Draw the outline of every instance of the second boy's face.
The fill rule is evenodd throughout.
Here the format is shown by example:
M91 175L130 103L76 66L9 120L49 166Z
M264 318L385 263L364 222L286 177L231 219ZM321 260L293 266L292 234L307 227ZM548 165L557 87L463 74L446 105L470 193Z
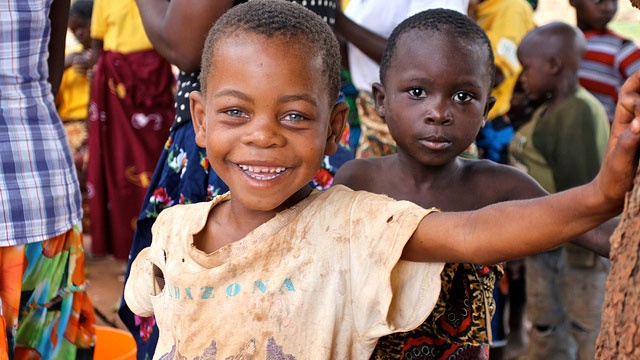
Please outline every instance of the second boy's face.
M386 119L391 133L398 145L398 154L408 154L424 165L435 166L447 164L466 149L475 139L484 122L489 109L494 100L488 101L490 94L490 77L487 51L482 46L463 41L455 41L439 32L428 32L413 30L401 36L397 44L396 53L387 70L383 88L377 85L374 91L378 113Z
M206 80L206 99L199 92L190 96L198 146L206 147L209 160L214 170L230 188L233 202L250 211L275 211L288 200L308 191L307 184L317 172L325 154L335 152L347 111L347 104L330 105L326 79L322 74L322 60L294 39L287 41L277 36L270 38L246 32L222 39L216 46L210 75Z

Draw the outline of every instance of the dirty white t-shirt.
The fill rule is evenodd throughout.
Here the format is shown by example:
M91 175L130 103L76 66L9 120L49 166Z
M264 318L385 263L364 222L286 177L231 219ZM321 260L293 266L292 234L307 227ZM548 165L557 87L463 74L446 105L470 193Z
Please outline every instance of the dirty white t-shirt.
M160 332L154 360L169 354L170 358L243 359L368 359L378 338L389 333L413 329L423 322L432 309L439 294L442 263L416 263L399 260L404 246L422 218L430 212L411 203L365 192L355 192L343 186L336 186L328 190L314 193L293 207L282 212L241 239L208 255L193 247L193 234L201 231L212 208L230 197L228 193L210 202L175 206L161 212L153 229L153 244L138 254L125 289L125 298L132 311L142 316L155 314ZM153 267L163 274L166 284L161 291L153 286Z

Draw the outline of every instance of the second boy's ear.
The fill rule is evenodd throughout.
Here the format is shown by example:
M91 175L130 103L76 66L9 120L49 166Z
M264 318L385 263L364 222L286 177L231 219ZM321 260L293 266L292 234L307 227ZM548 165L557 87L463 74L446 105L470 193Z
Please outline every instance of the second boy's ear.
M190 110L192 117L192 124L194 128L195 136L195 140L198 146L205 148L206 146L206 120L205 122L206 114L204 100L201 91L192 91L189 96L190 102Z
M329 122L329 127L327 135L327 140L325 150L325 155L332 155L337 152L338 146L347 121L349 110L349 106L346 102L342 101L334 105Z
M372 93L375 104L375 108L377 113L380 117L384 119L385 115L384 101L385 97L385 93L383 85L379 83L372 83Z

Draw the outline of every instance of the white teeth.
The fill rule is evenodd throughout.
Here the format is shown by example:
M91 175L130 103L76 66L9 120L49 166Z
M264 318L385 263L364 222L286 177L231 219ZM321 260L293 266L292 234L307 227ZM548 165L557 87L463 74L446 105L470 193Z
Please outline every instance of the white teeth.
M284 167L266 167L238 164L238 166L250 176L253 178L260 180L270 180L275 178L284 172L287 169Z

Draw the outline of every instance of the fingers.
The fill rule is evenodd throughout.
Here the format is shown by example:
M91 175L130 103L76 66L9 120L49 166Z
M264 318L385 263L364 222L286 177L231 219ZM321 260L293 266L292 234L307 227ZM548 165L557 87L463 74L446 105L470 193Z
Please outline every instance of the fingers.
M620 95L614 123L616 126L615 131L612 126L611 134L615 152L617 147L620 149L616 151L622 151L630 157L635 155L640 142L640 80L637 83L639 87L635 93L630 92L622 93ZM620 154L615 156L622 156Z
M619 93L618 105L616 109L614 121L612 125L612 137L616 137L621 132L628 128L632 132L637 134L640 129L638 129L638 120L640 117L640 69L630 76L623 85Z
M635 73L625 82L619 94L619 99L615 115L614 123L612 124L609 145L601 170L603 170L599 179L602 190L606 197L624 199L624 195L633 185L633 180L637 166L637 155L640 144L640 71Z

